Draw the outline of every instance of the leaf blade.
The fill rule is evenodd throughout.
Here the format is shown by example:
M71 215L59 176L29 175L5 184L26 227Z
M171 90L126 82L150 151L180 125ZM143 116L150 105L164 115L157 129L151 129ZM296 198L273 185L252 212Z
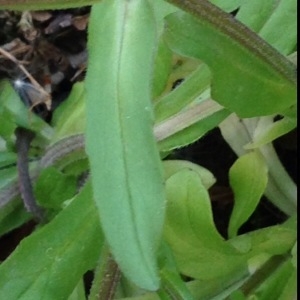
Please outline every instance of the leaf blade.
M102 240L98 217L95 211L92 199L92 192L90 184L83 188L81 192L71 204L49 223L39 230L23 240L17 248L7 260L0 265L0 283L1 287L0 294L0 298L19 299L39 299L43 294L43 299L66 299L72 291L81 277L97 260L101 246Z
M95 198L98 207L103 229L112 252L122 271L139 286L151 290L157 289L159 285L155 254L161 234L164 214L163 182L160 161L153 134L153 123L151 103L151 80L153 52L156 42L155 25L151 9L147 1L136 0L128 2L106 1L94 6L92 11L89 36L89 52L90 62L86 79L87 99L87 123L86 140L87 152L90 159ZM102 70L110 70L109 74L102 72Z
M167 17L167 26L166 39L171 49L182 55L202 59L212 70L212 97L222 105L235 112L242 117L249 117L273 114L286 109L294 104L296 98L295 75L295 68L287 59L243 25L216 8L208 5L207 1L199 1L197 13L198 19L180 11ZM188 10L192 7L185 4L183 8ZM185 3L195 2L191 0Z
M230 185L233 189L235 202L229 224L228 233L229 237L236 236L238 229L251 215L260 201L261 196L262 196L267 185L268 178L267 171L267 167L261 156L256 152L251 152L240 157L234 164L229 171Z

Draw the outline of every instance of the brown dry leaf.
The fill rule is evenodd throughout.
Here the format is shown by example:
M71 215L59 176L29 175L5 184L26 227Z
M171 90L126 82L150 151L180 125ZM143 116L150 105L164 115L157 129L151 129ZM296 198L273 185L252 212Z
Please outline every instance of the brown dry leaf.
M32 19L33 19L40 22L44 22L50 19L51 17L52 19L52 13L51 13L48 11L33 11L32 13L31 11Z
M89 14L86 14L86 15L74 17L72 20L72 23L75 28L80 31L82 31L86 29L88 24L89 18Z

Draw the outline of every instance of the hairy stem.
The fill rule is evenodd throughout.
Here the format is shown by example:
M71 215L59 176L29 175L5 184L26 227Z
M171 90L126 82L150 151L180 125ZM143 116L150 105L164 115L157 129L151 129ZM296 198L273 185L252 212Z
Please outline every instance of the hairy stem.
M91 289L90 294L88 299L90 300L103 299L110 300L114 299L114 295L116 290L117 285L119 281L121 273L117 264L114 260L109 250L107 245L103 246L102 254L100 257L100 261L95 271L95 275Z
M296 84L296 76L295 69L292 63L290 62L282 55L265 41L247 27L233 17L229 14L224 12L219 8L206 0L167 0L167 1L198 18L199 22L208 24L219 29L223 33L239 43L265 61L291 82Z
M16 145L18 158L17 159L17 165L19 180L19 188L24 204L24 205L28 212L32 213L37 220L42 221L43 217L43 212L41 208L37 204L33 192L30 175L29 174L28 155L30 144L34 137L35 136L33 132L23 128L19 127L15 130L16 140Z

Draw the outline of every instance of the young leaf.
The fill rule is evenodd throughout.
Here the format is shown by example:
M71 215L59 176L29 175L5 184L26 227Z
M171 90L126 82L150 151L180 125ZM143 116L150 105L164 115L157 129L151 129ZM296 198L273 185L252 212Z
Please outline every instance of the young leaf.
M23 240L17 248L7 260L3 262L0 268L0 298L13 300L38 299L42 298L46 300L61 299L67 299L83 274L88 270L93 267L97 260L102 242L102 236L98 218L92 198L92 192L91 185L87 184L69 206L68 206L49 223Z
M271 142L294 129L297 125L297 120L287 117L285 117L279 121L273 122L273 117L271 116L269 117L261 117L254 132L253 141L244 146L245 149L251 149L259 147Z
M189 161L181 160L164 160L163 163L165 177L165 181L178 172L184 170L189 170L195 172L199 177L200 178L203 185L206 189L209 189L216 181L215 177L214 176L210 171L203 167Z
M249 218L254 211L262 196L266 187L268 179L267 171L267 167L261 155L256 152L251 152L240 157L234 164L229 171L230 185L234 193L234 206L230 220L228 232L229 237L232 237L236 235L240 226Z
M151 290L156 290L159 286L158 275L156 265L156 252L160 239L163 224L164 208L163 182L160 161L153 134L153 124L151 102L151 83L154 52L156 45L156 27L151 6L147 0L121 1L104 0L99 4L93 6L89 28L89 62L86 80L87 114L86 147L90 162L92 179L95 198L102 226L113 255L122 270L127 277L140 287Z
M85 110L85 94L84 85L82 82L74 84L74 85L70 94L66 100L56 109L55 109L52 121L52 124L55 128L55 132L51 142L52 143L64 137L84 132L85 130L86 117Z
M241 255L232 247L224 241L217 231L214 224L212 214L208 193L202 182L201 177L194 171L190 169L183 169L172 176L166 181L167 203L167 210L165 226L165 237L172 249L176 258L177 265L182 273L198 279L211 279L215 277L226 275L228 276L238 268L246 272L246 263L245 258Z
M212 97L222 105L242 117L249 117L273 114L286 109L295 103L296 99L295 72L295 67L287 60L265 42L244 26L225 13L203 0L195 4L195 0L181 2L184 9L192 11L192 5L186 4L192 2L197 6L196 14L198 18L183 12L174 13L166 18L167 22L166 39L171 49L182 55L202 59L212 69Z

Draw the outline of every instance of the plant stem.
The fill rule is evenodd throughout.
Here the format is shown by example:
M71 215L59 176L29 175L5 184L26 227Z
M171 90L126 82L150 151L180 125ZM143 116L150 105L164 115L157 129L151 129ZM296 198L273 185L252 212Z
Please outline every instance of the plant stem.
M209 24L212 26L217 28L232 39L235 40L246 48L252 53L260 57L291 82L295 84L297 81L295 69L294 65L274 48L247 27L232 16L206 0L166 0L169 2L198 18L198 22Z
M43 217L43 212L41 208L37 204L33 192L30 175L29 176L28 155L30 144L33 139L35 135L32 131L19 127L15 130L16 138L16 145L18 157L17 162L17 166L19 178L19 189L23 199L24 205L28 212L32 213L37 220L42 221Z
M273 274L279 267L283 265L287 258L287 256L283 256L277 255L269 259L258 271L253 274L250 278L241 288L241 289L245 295L250 295L255 292L256 289L266 280L270 277L270 274Z
M121 274L119 268L117 264L114 260L111 254L107 245L104 245L102 251L102 255L100 256L100 260L98 265L95 271L95 275L91 289L90 294L88 299L91 300L103 299L108 300L112 300L114 296L118 282L119 283L120 276Z

